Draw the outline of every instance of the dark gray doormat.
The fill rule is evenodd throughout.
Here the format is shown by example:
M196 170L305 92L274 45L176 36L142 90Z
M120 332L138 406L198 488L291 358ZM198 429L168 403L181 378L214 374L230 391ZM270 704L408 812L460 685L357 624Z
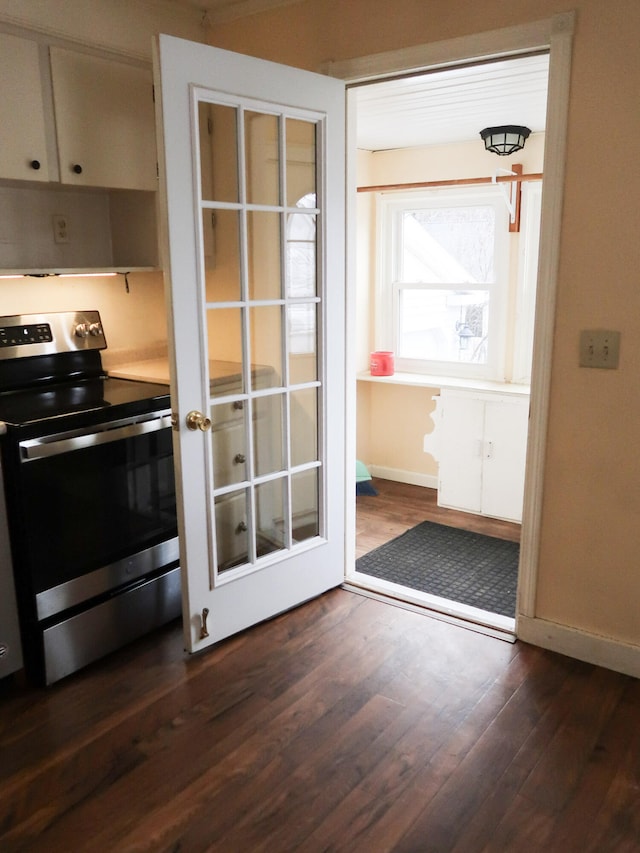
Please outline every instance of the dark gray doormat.
M356 563L357 571L407 587L508 617L515 617L516 591L519 554L519 543L509 541L426 521L358 559Z

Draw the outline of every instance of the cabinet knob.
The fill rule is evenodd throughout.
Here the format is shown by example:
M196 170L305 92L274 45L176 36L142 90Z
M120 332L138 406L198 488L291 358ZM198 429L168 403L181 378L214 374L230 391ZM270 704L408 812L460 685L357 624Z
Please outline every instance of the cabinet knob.
M32 169L37 170L41 169L41 164L39 160L33 159L30 164Z
M240 453L237 453L234 458L234 462L237 464L241 464L245 462L246 458L244 454Z
M72 168L72 171L76 174L80 175L83 171L82 165L78 164L74 164Z
M239 534L247 531L248 529L247 525L245 521L240 521L242 522L239 522L235 529L236 534Z

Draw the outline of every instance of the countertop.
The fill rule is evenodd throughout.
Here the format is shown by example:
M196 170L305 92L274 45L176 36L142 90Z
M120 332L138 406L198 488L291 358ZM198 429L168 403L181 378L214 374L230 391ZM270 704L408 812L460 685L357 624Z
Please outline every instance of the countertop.
M108 369L108 375L114 377L170 385L170 380L169 362L167 357L160 357L119 364ZM209 373L212 387L240 381L242 377L242 365L236 362L219 360L209 360ZM272 374L273 368L266 366L254 365L252 369L253 376Z

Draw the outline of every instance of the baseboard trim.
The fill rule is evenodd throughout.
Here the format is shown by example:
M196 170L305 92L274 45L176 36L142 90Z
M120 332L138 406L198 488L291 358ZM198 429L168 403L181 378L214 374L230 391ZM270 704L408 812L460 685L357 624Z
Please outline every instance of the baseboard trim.
M436 475L431 475L413 472L400 469L396 469L383 466L371 465L367 465L368 469L372 476L388 480L436 489L438 485L438 479Z
M519 640L602 667L635 677L640 679L640 646L626 643L541 619L518 615L516 622L516 635Z

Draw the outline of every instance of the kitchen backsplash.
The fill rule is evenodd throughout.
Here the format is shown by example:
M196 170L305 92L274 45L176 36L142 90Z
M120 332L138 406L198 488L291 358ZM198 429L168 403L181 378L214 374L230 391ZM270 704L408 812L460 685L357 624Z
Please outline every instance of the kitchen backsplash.
M137 272L128 274L128 290L124 275L89 277L58 277L36 278L27 277L0 279L0 316L30 313L78 310L99 310L104 327L108 348L103 357L104 363L130 361L133 357L152 358L162 351L166 352L167 328L162 272ZM149 351L151 355L138 355Z

